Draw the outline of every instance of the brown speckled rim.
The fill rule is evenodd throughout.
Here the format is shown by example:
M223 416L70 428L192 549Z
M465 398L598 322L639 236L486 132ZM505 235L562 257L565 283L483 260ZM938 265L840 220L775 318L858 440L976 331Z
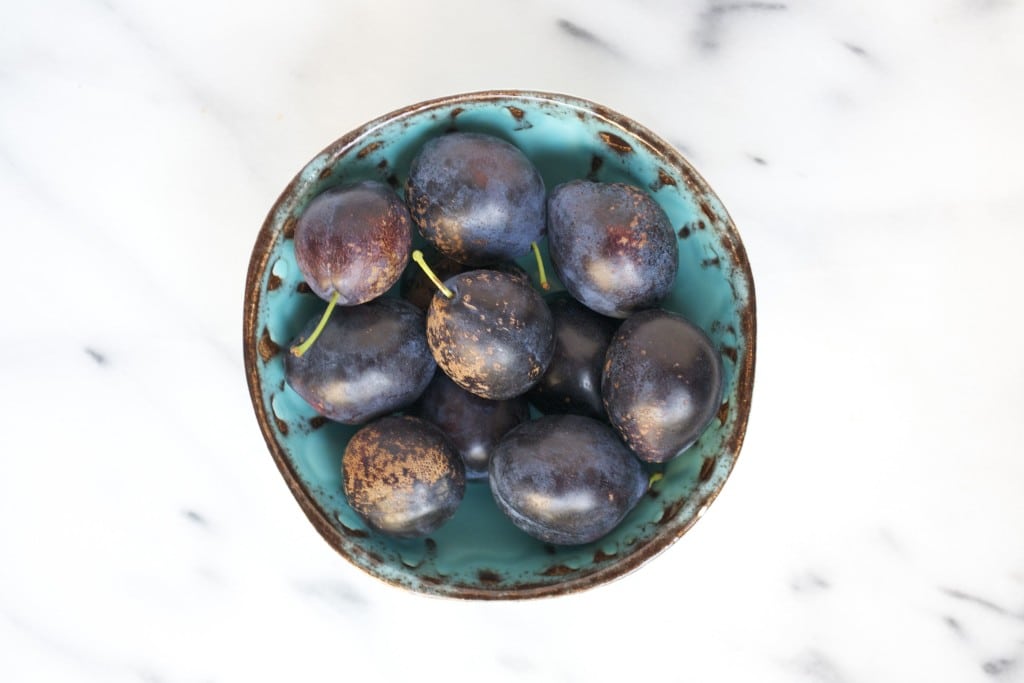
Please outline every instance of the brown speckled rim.
M261 297L260 286L273 247L282 234L273 228L274 218L280 208L292 201L294 190L301 177L297 173L270 209L256 240L249 263L245 287L243 326L244 364L252 405L264 439L283 478L312 525L337 552L347 558L362 550L346 540L302 486L283 449L275 437L261 399L263 390L257 369L259 336L257 321ZM453 95L425 101L393 111L344 135L323 150L329 167L352 149L355 142L385 123L434 109L467 103L498 102L511 99L532 100L556 106L568 106L587 111L642 143L667 165L678 170L695 196L714 194L710 187L677 150L654 133L627 117L599 104L568 95L522 90L493 90ZM698 503L698 513L683 521L675 519L661 527L656 536L619 559L586 574L553 584L522 583L508 587L438 583L421 583L415 591L437 596L479 600L528 599L564 595L585 590L629 574L666 549L688 531L717 496L731 472L731 468L718 486L708 492ZM741 451L749 415L753 386L756 349L756 303L753 277L743 244L732 220L723 206L724 221L701 200L700 208L720 236L733 266L746 282L748 301L739 314L746 351L737 363L736 419L732 431L723 444L723 450L734 452L733 467ZM413 588L399 580L367 572L385 583L408 590Z

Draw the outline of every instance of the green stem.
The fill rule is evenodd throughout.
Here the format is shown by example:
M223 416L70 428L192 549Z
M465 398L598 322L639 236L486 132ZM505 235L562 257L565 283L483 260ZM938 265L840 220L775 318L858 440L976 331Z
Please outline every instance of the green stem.
M531 246L538 266L538 274L541 288L546 291L550 289L550 286L547 280L542 258L538 246L536 242L531 242Z
M291 353L297 357L302 357L304 354L312 345L319 336L325 327L331 314L337 303L339 296L339 292L335 291L331 298L325 311L318 324L309 337L299 345L291 348Z
M432 282L437 286L439 290L446 298L451 299L454 297L453 292L445 286L426 263L422 252L417 249L412 252L412 258L421 268Z

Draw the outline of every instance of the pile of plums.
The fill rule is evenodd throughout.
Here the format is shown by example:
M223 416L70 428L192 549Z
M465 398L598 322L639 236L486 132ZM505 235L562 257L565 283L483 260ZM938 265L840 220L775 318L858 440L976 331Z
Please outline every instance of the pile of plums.
M665 212L645 191L625 184L574 180L547 191L539 171L518 148L498 137L455 131L426 142L412 163L403 199L385 184L369 181L332 187L315 197L297 220L294 239L296 262L312 291L329 302L324 315L311 320L294 341L286 362L287 383L321 415L345 424L363 425L346 446L342 460L344 492L350 505L374 531L399 537L424 537L452 517L463 497L467 480L487 481L499 509L521 530L551 544L579 544L597 540L617 526L648 490L649 475L643 463L664 463L692 446L718 409L723 388L721 360L707 336L687 320L657 306L673 287L678 267L678 243ZM512 262L534 250L541 287L547 287L537 243L546 237L552 265L567 291L542 296L527 273ZM429 258L411 249L413 225L428 243ZM400 280L402 299L381 296ZM529 403L543 416L531 420Z

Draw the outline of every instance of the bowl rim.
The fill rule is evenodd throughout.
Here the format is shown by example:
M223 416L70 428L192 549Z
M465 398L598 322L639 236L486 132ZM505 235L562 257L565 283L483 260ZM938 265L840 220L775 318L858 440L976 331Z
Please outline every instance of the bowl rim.
M746 251L732 218L720 200L720 216L702 203L700 208L710 223L719 231L735 271L744 277L748 302L739 312L741 334L746 342L744 353L736 362L736 420L721 449L734 452L733 462L720 483L698 501L697 513L685 521L665 524L650 540L618 559L583 575L552 583L522 583L509 587L421 582L413 587L395 577L370 571L352 560L353 551L373 560L369 552L353 543L346 547L341 533L327 520L327 516L305 489L270 425L271 417L264 408L262 384L258 369L261 341L257 327L262 281L274 244L285 230L274 230L275 217L293 195L311 161L324 157L328 169L355 147L355 143L386 124L431 110L462 104L525 100L581 110L628 134L629 138L645 145L654 156L681 173L689 190L718 197L692 164L668 142L634 120L603 105L572 95L532 90L502 89L461 93L429 99L391 111L353 129L330 144L304 164L273 203L258 234L249 261L245 285L243 319L243 361L250 397L260 430L279 471L308 520L327 543L346 560L380 581L412 592L441 597L482 600L532 599L576 593L627 576L672 545L697 522L724 487L739 457L745 436L753 391L756 350L756 302L754 282Z

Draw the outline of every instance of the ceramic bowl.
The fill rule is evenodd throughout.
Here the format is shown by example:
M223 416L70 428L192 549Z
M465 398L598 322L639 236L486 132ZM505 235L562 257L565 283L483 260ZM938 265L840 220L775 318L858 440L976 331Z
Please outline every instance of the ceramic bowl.
M495 91L452 96L413 105L370 122L338 139L301 169L274 204L259 233L248 270L244 308L245 367L254 410L273 459L299 505L324 539L352 564L385 582L425 594L475 599L509 599L559 595L596 586L630 572L672 544L695 523L723 487L739 455L748 418L755 359L755 302L752 276L740 237L723 205L692 166L665 141L632 120L595 103L563 95L518 91ZM331 422L317 415L285 382L283 360L288 345L308 318L323 311L325 303L309 292L295 264L292 236L296 220L312 197L334 184L367 179L384 180L401 193L411 161L425 141L452 130L485 132L506 139L520 148L538 166L548 189L576 177L627 182L645 189L662 205L678 234L680 269L673 291L663 305L702 327L721 351L725 370L724 401L698 443L663 467L663 477L614 531L594 544L558 548L533 539L517 529L495 506L487 483L469 482L464 500L455 516L428 539L398 540L371 532L348 505L342 490L340 464L345 445L357 428ZM519 264L533 274L537 266L525 257Z

